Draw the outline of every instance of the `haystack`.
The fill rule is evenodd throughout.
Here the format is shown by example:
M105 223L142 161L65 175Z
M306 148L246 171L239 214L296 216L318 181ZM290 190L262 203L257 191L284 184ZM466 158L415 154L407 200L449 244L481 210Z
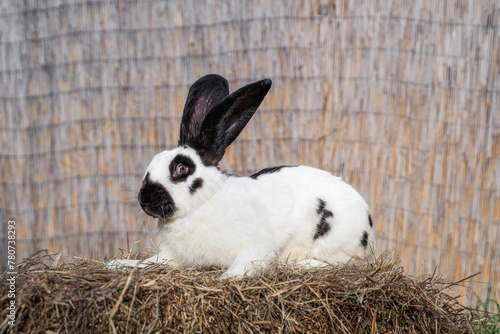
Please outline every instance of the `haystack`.
M223 271L214 268L204 269L179 269L157 265L125 271L112 271L105 269L105 261L75 260L69 263L58 264L55 257L44 252L40 252L21 263L16 281L16 327L10 327L6 321L1 325L1 332L10 331L28 333L176 333L212 332L217 333L464 333L472 333L477 319L475 313L461 305L449 292L449 287L457 283L446 282L436 275L410 276L405 274L397 259L387 254L380 256L375 262L361 266L344 266L307 270L292 268L278 262L256 277L222 281L217 279ZM7 302L6 285L2 285L0 309L2 319L6 318Z

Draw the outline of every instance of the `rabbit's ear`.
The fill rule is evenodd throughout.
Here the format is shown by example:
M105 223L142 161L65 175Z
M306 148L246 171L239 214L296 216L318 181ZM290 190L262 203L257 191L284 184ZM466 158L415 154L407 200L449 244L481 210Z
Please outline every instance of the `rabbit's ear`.
M229 146L238 136L249 121L260 105L271 87L272 83L271 79L265 79L246 86L234 92L223 100L230 106L226 112L226 116L224 119L224 125L225 147Z
M241 88L227 96L210 110L203 121L199 135L197 139L197 144L195 148L206 165L216 165L224 155L225 150L237 137L251 118L263 100L270 88L272 83L271 79L264 79Z
M203 77L198 80L190 87L183 113L180 129L179 146L184 145L194 146L194 142L198 137L201 127L206 116L212 108L224 99L229 93L228 84L227 80L220 76L215 74L211 74Z

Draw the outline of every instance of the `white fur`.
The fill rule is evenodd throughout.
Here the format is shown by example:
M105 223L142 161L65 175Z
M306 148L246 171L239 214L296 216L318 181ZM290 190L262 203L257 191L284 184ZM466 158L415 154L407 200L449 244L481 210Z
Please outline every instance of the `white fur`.
M374 233L368 222L369 211L366 202L351 186L327 172L306 166L287 167L275 172L261 175L256 179L226 175L217 168L204 166L196 151L188 147L180 147L173 150L162 152L155 156L147 169L151 181L160 183L170 193L178 209L172 217L164 221L161 231L162 240L159 254L142 262L141 267L151 262L167 262L184 266L198 265L205 266L218 266L227 270L221 278L251 275L276 257L294 263L300 263L310 266L317 266L323 263L346 263L352 260L367 260L372 258L375 244ZM168 164L180 153L188 156L196 163L196 171L185 181L174 184L170 179ZM317 212L319 198L326 203L325 208L333 213L327 220L331 228L325 235L313 240L321 215ZM108 267L133 266L139 261L116 260L109 263ZM197 177L203 179L203 186L191 194L189 187ZM364 232L368 232L368 247L363 247L360 241Z

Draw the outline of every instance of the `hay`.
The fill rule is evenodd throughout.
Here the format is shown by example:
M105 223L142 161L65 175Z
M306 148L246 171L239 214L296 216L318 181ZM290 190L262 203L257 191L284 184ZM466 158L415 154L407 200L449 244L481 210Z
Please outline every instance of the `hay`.
M446 293L451 284L434 275L418 277L405 275L397 260L387 254L380 256L374 263L361 266L332 267L303 271L277 263L257 277L223 281L216 280L222 271L215 269L197 270L193 269L183 270L156 265L145 268L119 272L106 270L103 262L83 260L60 264L54 257L42 252L27 259L20 266L16 284L17 317L15 330L20 332L41 333L109 332L128 333L185 332L277 332L348 333L471 333L478 316L473 311L460 305L455 298ZM2 285L1 313L7 308L6 287ZM4 321L2 331L8 327Z

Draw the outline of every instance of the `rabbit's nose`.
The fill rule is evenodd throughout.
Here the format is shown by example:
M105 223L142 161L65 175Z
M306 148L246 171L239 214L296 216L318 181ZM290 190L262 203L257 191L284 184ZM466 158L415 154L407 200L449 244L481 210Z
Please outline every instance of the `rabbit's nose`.
M138 195L138 201L145 213L153 217L162 218L168 218L173 216L176 210L175 202L167 190L160 184L156 182L152 182L147 175L143 183Z

